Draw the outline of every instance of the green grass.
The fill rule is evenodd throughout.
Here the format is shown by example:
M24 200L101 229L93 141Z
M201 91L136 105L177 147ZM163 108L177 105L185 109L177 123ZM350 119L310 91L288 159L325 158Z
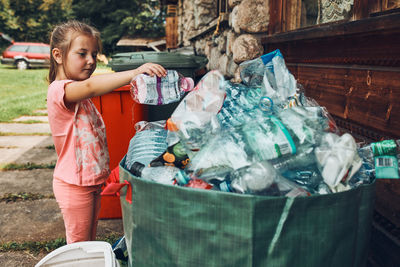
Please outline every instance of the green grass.
M20 193L6 193L5 195L1 196L0 197L0 202L4 202L8 203L10 202L25 201L29 201L43 199L53 199L55 198L53 194L49 195L45 195L36 193L18 192Z
M28 162L29 163L20 164L14 163L4 164L0 164L0 171L4 171L21 170L43 169L54 169L55 167L55 163L43 164L39 164Z
M12 241L10 242L0 243L0 252L19 251L27 251L34 254L38 254L40 252L46 252L44 253L50 252L67 244L65 238L57 238L57 239L46 241L40 241L42 242L34 241L23 242L21 243ZM112 245L121 237L115 233L111 233L106 236L101 237L96 239L98 241L103 241L107 242Z
M0 64L0 79L1 83L0 88L0 122L11 122L12 120L21 116L34 116L43 115L32 112L39 109L46 109L46 101L48 84L47 82L48 68L35 69L19 70L10 66ZM105 64L98 64L97 69L100 71L104 69L109 69ZM26 124L30 122L22 122Z
M30 69L21 71L6 65L0 65L0 79L1 83L0 90L0 122L9 122L16 118L25 115L37 115L32 112L38 109L46 109L46 98L48 85L46 79L48 73L48 69Z

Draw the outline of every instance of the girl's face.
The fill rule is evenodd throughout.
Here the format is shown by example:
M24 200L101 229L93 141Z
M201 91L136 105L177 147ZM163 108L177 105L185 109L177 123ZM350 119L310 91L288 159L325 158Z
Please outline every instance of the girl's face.
M96 67L96 59L98 51L98 44L95 38L87 35L78 35L72 42L69 50L66 56L66 60L64 66L65 70L64 71L68 79L79 81L89 78L94 71Z

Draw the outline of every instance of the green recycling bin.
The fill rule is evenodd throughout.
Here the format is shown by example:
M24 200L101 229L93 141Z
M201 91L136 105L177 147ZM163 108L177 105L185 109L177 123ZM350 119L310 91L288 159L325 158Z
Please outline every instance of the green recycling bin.
M157 183L137 178L124 168L126 157L119 164L120 183L126 185L120 193L123 218L124 232L127 244L130 266L144 266L148 267L165 266L188 267L206 266L215 267L225 266L234 267L316 267L327 266L358 267L365 266L367 261L375 193L375 183L364 185L344 192L295 198L245 195L167 185Z
M183 76L192 78L197 83L195 74L197 70L204 68L208 61L206 57L202 56L188 55L175 52L155 52L151 51L149 52L134 52L118 53L112 56L112 58L108 65L113 71L118 72L137 68L143 64L150 62L160 64L166 69L175 70L183 75ZM148 121L167 120L180 102L170 104L157 106L148 106Z

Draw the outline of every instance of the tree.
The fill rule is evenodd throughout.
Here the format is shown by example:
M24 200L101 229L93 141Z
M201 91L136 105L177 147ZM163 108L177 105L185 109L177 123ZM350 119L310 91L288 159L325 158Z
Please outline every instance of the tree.
M72 18L72 0L0 0L0 31L1 31L9 35L16 41L35 41L49 43L49 36L53 27L60 22Z
M85 21L94 26L101 32L104 49L107 54L115 50L115 46L118 40L123 36L157 37L165 35L164 30L164 19L165 13L161 6L160 1L154 0L73 0L73 9L75 17L79 20Z

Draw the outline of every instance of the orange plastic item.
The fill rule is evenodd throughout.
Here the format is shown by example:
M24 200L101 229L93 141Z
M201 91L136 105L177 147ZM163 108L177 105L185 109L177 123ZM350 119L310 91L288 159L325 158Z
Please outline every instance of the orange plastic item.
M110 169L115 169L127 152L130 139L134 136L135 132L134 126L137 121L147 120L148 109L145 105L141 105L134 102L130 94L130 86L126 85L113 91L113 92L100 96L92 98L93 103L102 116L106 127L107 140L110 159ZM120 204L120 200L118 196L110 196L104 195L101 200L100 219L111 218L121 218L122 216Z
M127 152L130 139L134 136L135 132L134 126L138 121L147 120L148 108L144 105L138 104L134 102L130 94L130 86L126 85L102 96L94 97L91 99L100 113L105 123L109 153L110 155L110 169L117 167L119 163Z

